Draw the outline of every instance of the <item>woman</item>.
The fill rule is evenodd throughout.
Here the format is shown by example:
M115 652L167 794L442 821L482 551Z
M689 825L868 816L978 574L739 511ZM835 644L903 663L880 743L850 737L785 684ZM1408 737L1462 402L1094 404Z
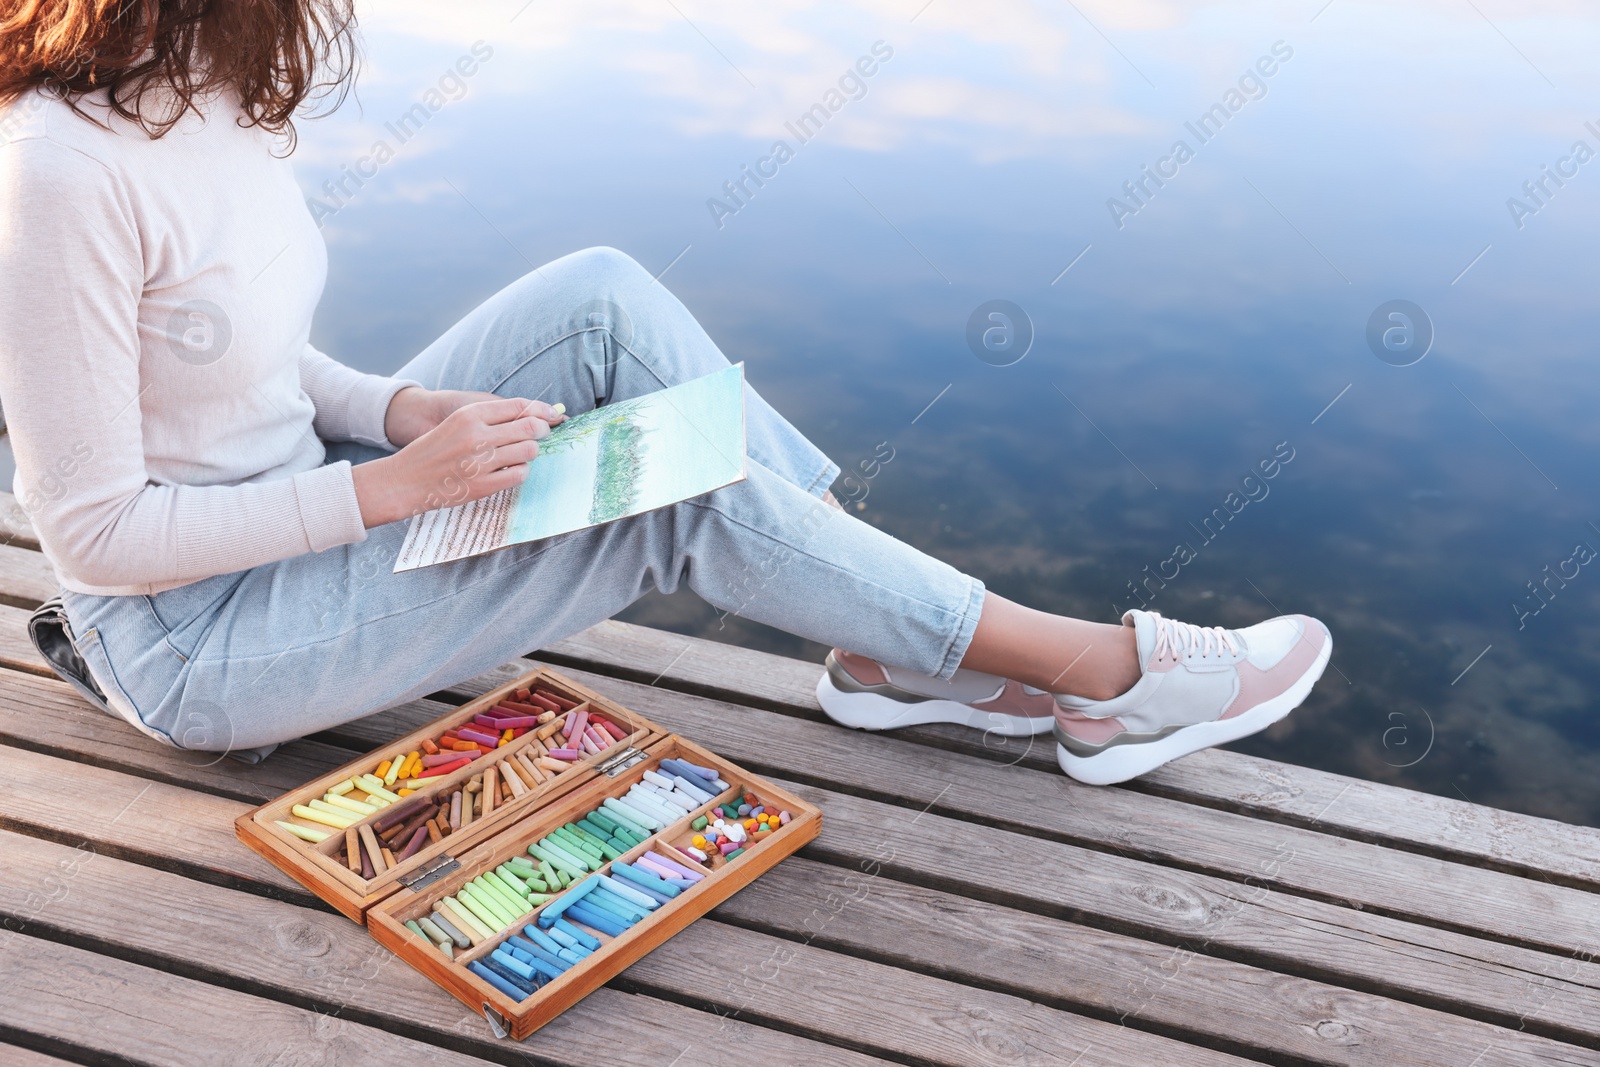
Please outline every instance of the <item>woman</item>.
M550 263L495 294L390 378L355 372L309 346L307 333L325 279L325 248L290 171L294 115L309 98L346 88L353 73L353 16L346 0L266 4L192 0L137 0L124 4L7 4L0 38L0 385L18 467L14 487L59 578L76 645L113 710L148 735L175 746L259 759L281 742L427 694L614 615L653 585L669 593L682 581L715 606L834 646L818 694L833 719L867 730L939 720L1015 735L1054 729L1062 768L1083 782L1121 782L1178 756L1261 730L1303 701L1332 652L1327 628L1306 616L1279 617L1242 630L1197 627L1134 609L1115 626L1047 615L988 593L981 583L829 506L837 468L756 394L748 391L748 479L697 499L583 531L397 575L391 569L409 517L434 506L480 498L523 481L541 439L570 412L647 393L728 365L691 313L631 260L612 249L589 249Z

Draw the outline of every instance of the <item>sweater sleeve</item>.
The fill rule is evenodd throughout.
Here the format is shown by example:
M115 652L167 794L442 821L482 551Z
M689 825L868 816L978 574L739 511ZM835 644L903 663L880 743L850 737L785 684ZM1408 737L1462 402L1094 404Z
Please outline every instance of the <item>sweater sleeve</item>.
M153 485L145 467L142 422L138 309L146 273L134 210L122 185L105 165L65 145L33 137L0 146L0 384L16 462L15 492L64 582L131 593L225 573L366 538L348 461L328 464L282 479L236 485Z
M388 405L397 392L408 386L423 386L420 382L359 372L329 357L308 343L300 359L301 385L317 409L313 427L320 438L332 441L352 441L391 450L395 447L387 438L384 426Z

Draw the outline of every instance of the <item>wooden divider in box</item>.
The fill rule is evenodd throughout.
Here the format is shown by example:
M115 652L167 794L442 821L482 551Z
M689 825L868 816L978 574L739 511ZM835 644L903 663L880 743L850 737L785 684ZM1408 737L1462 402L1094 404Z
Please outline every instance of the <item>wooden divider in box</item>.
M367 924L372 936L512 1037L523 1039L812 839L820 831L821 811L794 795L677 736L671 735L649 744L644 762L593 777L564 795L517 814L517 822L455 858L460 867L391 897L369 911ZM561 898L561 893L485 941L450 958L403 924L430 915L435 902L458 893L464 884L526 852L528 845L601 806L607 798L623 796L665 757L715 769L730 789L654 832L620 857L630 864L646 851L657 851L706 874L702 880L615 937L596 934L603 946L525 999L515 1000L468 970L467 961L479 960ZM691 822L717 805L751 792L764 804L791 813L789 823L765 833L734 860L717 857L704 866L672 847L692 838Z
M400 739L249 812L236 821L236 834L244 843L293 876L348 917L365 923L368 909L418 878L425 878L442 863L489 838L522 817L592 780L603 768L636 758L639 752L667 734L665 730L636 713L547 668L538 668L464 705ZM597 713L628 732L626 738L572 762L567 770L546 773L548 778L440 840L428 842L411 856L369 879L352 870L346 861L344 829L326 825L319 827L330 835L320 842L306 841L277 825L281 821L299 822L292 811L358 775L373 771L385 761L419 750L424 740L435 741L445 732L472 722L477 715L511 697L518 689L543 689L576 706L572 710ZM449 795L488 766L499 766L536 743L536 731L531 730L452 772L430 779L388 811L418 800L424 806ZM351 824L353 830L383 818L384 808Z

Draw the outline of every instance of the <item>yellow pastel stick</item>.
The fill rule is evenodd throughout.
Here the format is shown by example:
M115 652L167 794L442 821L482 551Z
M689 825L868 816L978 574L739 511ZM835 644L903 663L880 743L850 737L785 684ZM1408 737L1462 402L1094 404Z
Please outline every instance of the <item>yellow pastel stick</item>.
M493 932L489 930L474 916L468 913L465 908L457 905L454 897L445 897L435 903L434 907L443 912L450 921L465 933L480 940L494 937Z
M355 780L350 778L329 788L328 793L336 795L343 795L352 791L356 785Z
M347 820L346 825L360 821L363 816L337 807L319 799L314 799L307 802L309 808L340 818Z
M275 824L297 837L313 843L320 842L330 836L330 832L299 826L280 820Z
M381 779L385 777L390 767L390 761L386 760L380 763L375 771L375 775Z
M393 761L387 762L386 769L380 776L385 787L392 786L398 775L403 757L396 757Z
M391 803L398 801L399 797L387 789L382 781L370 775L357 776L357 784L371 796L375 796Z
M353 800L345 796L334 794L330 792L323 799L328 803L360 815L371 815L380 809L376 806Z
M342 816L301 805L294 805L291 810L294 816L314 822L336 827L342 829L358 820L353 814L348 820Z

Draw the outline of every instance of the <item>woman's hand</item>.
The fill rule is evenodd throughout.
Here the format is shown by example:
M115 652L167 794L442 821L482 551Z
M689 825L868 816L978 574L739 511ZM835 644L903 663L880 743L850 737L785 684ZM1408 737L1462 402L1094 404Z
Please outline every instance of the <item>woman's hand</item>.
M403 448L437 426L451 413L468 404L503 399L492 393L455 390L430 390L414 386L407 386L393 395L386 411L384 427L387 438L397 448Z
M363 523L368 528L410 517L423 511L470 502L523 482L527 475L527 464L538 455L537 441L566 418L559 409L543 402L478 393L447 392L432 396L469 398L442 415L435 425L421 433L396 453L353 466L352 472ZM402 412L404 418L425 416ZM412 389L396 393L396 400Z

